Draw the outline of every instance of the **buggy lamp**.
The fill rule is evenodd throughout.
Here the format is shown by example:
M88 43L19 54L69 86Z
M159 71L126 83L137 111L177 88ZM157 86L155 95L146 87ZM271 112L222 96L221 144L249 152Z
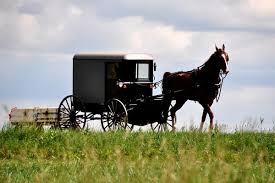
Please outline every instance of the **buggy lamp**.
M123 86L123 82L118 82L117 84L121 89Z

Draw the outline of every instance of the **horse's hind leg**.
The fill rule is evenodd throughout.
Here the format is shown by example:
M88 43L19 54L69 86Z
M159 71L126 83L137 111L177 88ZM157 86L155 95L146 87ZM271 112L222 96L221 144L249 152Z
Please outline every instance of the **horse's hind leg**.
M210 119L210 130L213 130L214 126L213 120L214 116L214 115L210 107L209 106L209 111L208 112Z
M176 124L175 117L176 111L178 111L184 104L187 100L188 99L183 99L185 100L176 100L176 102L174 106L170 109L172 120L172 127L174 132L176 128L175 127L175 122Z
M168 114L169 108L171 104L172 99L170 98L172 97L164 97L163 108L163 120L162 118L163 121L161 122L165 123L166 123L166 122L168 118Z
M204 108L201 120L201 122L199 130L202 131L204 123L206 118L207 112L208 111Z

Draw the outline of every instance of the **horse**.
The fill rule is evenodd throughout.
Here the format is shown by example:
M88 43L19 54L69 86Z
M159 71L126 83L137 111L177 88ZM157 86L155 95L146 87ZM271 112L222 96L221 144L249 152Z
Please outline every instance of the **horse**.
M196 69L189 71L182 71L173 73L165 72L163 76L162 87L162 93L164 96L165 106L164 119L167 120L169 108L171 105L172 99L176 101L175 105L171 107L170 112L172 119L172 127L175 131L175 115L178 110L182 107L187 100L191 100L196 101L203 107L203 111L201 119L200 127L200 131L202 130L207 114L209 115L210 119L210 125L209 127L211 131L214 127L213 121L214 117L213 111L211 109L211 105L221 89L221 79L222 75L226 76L229 72L228 67L229 57L227 53L223 44L221 49L215 46L216 50L204 64Z

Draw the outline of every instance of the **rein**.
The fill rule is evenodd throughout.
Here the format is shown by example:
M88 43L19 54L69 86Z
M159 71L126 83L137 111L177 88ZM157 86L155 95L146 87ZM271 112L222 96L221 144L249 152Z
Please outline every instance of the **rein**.
M153 83L153 86L155 89L159 87L159 86L163 81L163 79L157 82Z
M215 84L218 86L219 86L218 94L217 94L216 98L216 102L218 102L220 98L221 93L223 84L223 80L226 78L227 74L228 73L224 74L221 72L220 71L220 76L221 80L219 84Z

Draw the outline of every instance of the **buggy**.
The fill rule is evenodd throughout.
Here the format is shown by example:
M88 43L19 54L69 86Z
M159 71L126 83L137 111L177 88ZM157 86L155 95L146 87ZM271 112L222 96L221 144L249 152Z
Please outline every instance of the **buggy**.
M85 128L87 121L96 120L100 120L104 131L120 129L133 129L134 125L142 126L150 124L154 131L160 131L172 129L171 119L163 119L164 106L163 95L159 95L153 96L154 82L153 84L154 77L153 73L156 69L156 65L153 61L152 56L145 54L76 54L73 58L73 94L65 97L61 102L58 108L57 115L57 125L61 128Z

